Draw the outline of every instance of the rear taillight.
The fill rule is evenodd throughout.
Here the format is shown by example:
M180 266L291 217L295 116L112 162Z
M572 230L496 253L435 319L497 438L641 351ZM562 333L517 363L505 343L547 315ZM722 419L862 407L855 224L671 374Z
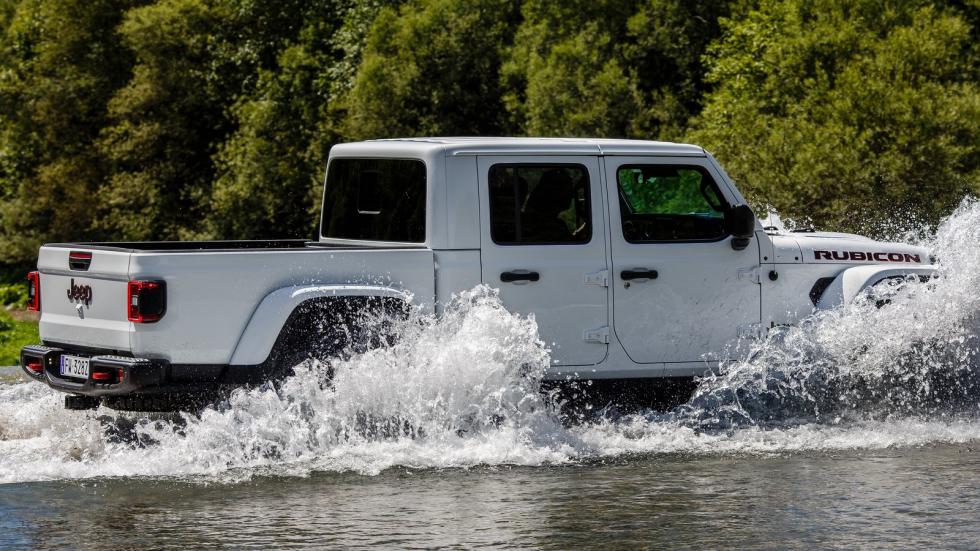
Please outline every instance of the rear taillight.
M36 271L27 273L27 278L29 283L28 288L28 295L27 308L32 311L40 311L41 302L40 281L40 274Z
M131 281L128 283L127 296L128 320L135 323L151 323L160 320L166 312L166 284L162 281Z

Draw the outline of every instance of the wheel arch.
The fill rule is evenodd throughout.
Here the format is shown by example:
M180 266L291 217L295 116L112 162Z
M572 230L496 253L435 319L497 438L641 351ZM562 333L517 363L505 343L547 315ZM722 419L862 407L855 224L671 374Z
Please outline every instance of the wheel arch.
M826 287L816 304L818 310L829 309L852 302L862 291L879 283L884 280L912 275L930 277L937 273L936 268L931 266L911 266L901 267L871 265L867 266L859 266L845 269Z
M281 345L295 327L303 327L319 313L333 309L350 309L374 299L388 303L397 304L406 309L412 301L412 293L390 287L362 285L321 285L316 286L292 286L278 289L268 294L254 311L238 341L229 363L233 366L244 366L269 364L276 347Z

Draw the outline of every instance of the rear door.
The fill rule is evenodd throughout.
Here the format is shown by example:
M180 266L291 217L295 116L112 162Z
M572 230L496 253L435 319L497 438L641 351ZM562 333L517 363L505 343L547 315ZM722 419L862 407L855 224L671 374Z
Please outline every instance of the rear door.
M759 258L758 237L742 250L732 249L732 238L724 229L724 210L735 201L712 166L704 158L624 157L604 157L610 201L610 224L613 265L612 285L615 333L630 357L637 363L667 363L667 372L689 368L736 356L738 351L730 347L740 335L757 331L760 320L761 292L758 278Z
M535 315L541 337L552 350L552 363L555 367L593 365L604 361L608 344L608 289L604 284L607 266L604 204L598 158L593 156L485 156L478 159L481 202L482 279L486 284L499 289L502 301L511 312Z

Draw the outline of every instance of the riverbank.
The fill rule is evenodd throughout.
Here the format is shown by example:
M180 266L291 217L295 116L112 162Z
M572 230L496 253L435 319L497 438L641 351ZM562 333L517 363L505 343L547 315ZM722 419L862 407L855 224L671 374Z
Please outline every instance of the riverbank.
M38 317L37 313L18 308L0 308L0 366L7 366L19 364L20 348L28 344L34 344L39 342L38 324Z

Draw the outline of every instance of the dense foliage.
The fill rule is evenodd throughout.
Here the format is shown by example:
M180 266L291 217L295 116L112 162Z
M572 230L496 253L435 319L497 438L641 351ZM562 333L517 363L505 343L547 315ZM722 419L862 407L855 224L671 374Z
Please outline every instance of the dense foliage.
M724 37L712 46L708 60L708 81L715 85L690 137L715 153L751 197L797 215L809 215L821 224L846 227L852 220L890 216L899 210L933 221L980 183L980 67L977 63L978 2L955 8L918 0L889 1L883 0L767 0L744 18L724 21Z
M0 264L31 264L40 243L54 240L309 237L314 231L326 156L332 143L355 139L418 135L539 135L624 137L694 141L713 151L756 204L770 203L786 214L842 229L853 225L854 214L905 208L925 220L934 220L966 193L980 190L980 0L567 0L0 0Z

